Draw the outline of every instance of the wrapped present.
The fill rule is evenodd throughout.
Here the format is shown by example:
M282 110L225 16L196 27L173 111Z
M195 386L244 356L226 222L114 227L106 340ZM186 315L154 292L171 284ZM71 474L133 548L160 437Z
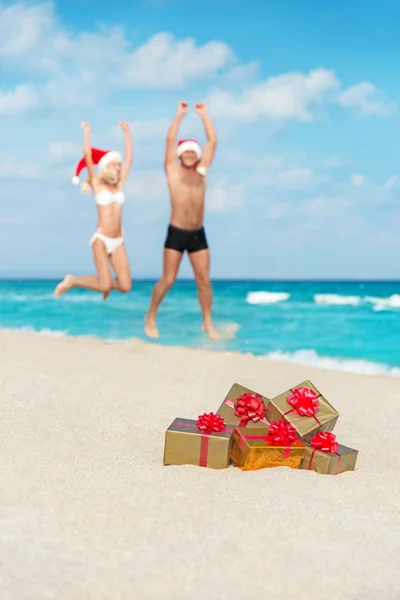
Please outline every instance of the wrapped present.
M229 465L232 440L233 428L228 428L220 414L207 413L199 416L197 421L177 418L166 431L165 439L164 460L164 465L177 465L190 464L217 469L225 468Z
M234 384L217 412L222 416L228 425L233 425L238 428L268 427L270 423L265 419L266 406L269 399L238 384Z
M358 451L354 449L343 446L337 443L335 434L328 432L320 432L313 437L309 443L306 443L306 451L305 456L300 468L314 471L321 474L329 474L336 475L348 471L354 471L358 455Z
M266 417L268 421L274 421L283 417L294 427L299 437L303 440L309 441L315 435L321 431L332 431L337 421L339 414L328 401L314 386L310 381L306 381L278 396L268 401L266 412Z
M233 442L231 454L231 459L234 465L245 471L284 466L298 469L305 455L306 447L298 437L294 428L287 421L283 420L271 423L267 431L263 428L236 428L233 435Z

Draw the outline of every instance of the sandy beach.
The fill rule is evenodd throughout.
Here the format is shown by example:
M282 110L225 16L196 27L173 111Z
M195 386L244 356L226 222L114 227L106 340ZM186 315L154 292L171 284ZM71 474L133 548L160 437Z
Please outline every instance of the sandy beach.
M0 600L148 600L159 599L255 600L261 597L306 600L394 600L400 598L400 577L395 566L400 552L400 464L397 440L400 417L400 379L381 376L366 376L302 367L243 355L151 345L136 341L120 344L81 338L57 338L22 332L0 331L1 400L0 405ZM359 449L357 471L335 477L281 468L244 473L234 468L218 471L190 466L164 467L162 463L165 430L175 417L196 418L198 414L217 409L233 382L238 382L271 397L309 378L341 413L335 432L341 443Z

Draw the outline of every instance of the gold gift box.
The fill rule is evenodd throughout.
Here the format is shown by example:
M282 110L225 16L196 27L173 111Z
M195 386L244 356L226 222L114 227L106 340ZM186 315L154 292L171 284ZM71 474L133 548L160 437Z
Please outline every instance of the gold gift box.
M233 428L227 427L225 431L221 432L214 432L207 434L200 431L197 427L196 420L182 419L176 418L167 430L165 435L164 458L164 465L180 465L189 464L216 469L220 469L227 468L229 464L232 441Z
M286 446L270 445L267 439L267 433L264 427L257 428L236 428L233 434L233 441L231 455L231 459L234 465L245 471L249 471L284 466L296 469L300 468L301 463L304 458L306 449L301 440L295 440Z
M314 435L321 431L329 432L333 431L339 416L337 411L309 380L307 380L296 386L268 401L266 415L266 419L271 422L283 418L289 422L296 430L298 436L303 440L309 441ZM293 407L287 402L287 397L290 396L293 390L300 388L305 388L313 390L319 397L319 410L314 417L302 416L294 412Z
M306 443L306 449L305 456L300 468L303 469L312 470L320 474L325 474L336 475L348 471L354 471L358 455L358 451L354 449L338 444L338 449L337 453L325 452L321 450L316 450L310 445Z
M241 395L248 393L260 395L266 407L270 399L239 384L235 383L231 388L222 404L217 411L228 425L233 425L237 428L241 421L240 417L234 415L234 408L226 403L229 402L234 404ZM250 428L259 427L268 428L270 423L269 424L265 418L265 422L260 421L256 422L249 420L245 428Z

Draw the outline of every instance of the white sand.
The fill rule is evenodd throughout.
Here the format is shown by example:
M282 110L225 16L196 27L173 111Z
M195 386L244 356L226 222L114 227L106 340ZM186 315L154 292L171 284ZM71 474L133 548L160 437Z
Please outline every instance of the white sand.
M93 340L43 337L35 334L0 331L0 373L1 379L0 428L0 600L171 600L257 600L399 600L400 592L399 558L400 554L400 455L399 434L400 412L400 380L392 378L362 376L308 368L232 354L152 346L138 342L107 344ZM176 416L192 418L205 411L216 410L233 382L239 382L270 396L274 395L309 377L341 413L336 432L341 443L360 449L357 471L334 477L283 468L244 473L234 468L218 471L193 467L166 467L162 466L164 431Z

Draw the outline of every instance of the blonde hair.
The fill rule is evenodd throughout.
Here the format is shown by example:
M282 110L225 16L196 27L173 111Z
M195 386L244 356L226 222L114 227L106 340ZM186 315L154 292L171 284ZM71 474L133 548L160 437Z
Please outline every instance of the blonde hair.
M91 187L90 183L88 179L87 179L82 183L81 188L81 193L87 195L88 194Z

